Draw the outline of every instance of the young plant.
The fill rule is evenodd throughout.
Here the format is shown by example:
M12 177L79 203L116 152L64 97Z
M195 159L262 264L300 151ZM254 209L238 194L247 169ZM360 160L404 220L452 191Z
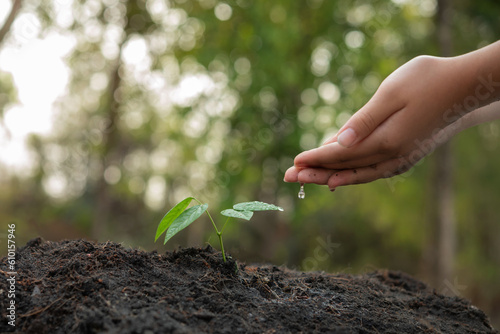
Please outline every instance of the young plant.
M169 239L188 226L206 212L215 230L218 237L224 262L226 262L226 258L222 238L222 234L228 222L231 218L237 218L247 220L251 219L255 211L264 211L275 210L284 211L281 207L266 203L257 201L240 203L234 205L232 209L228 209L221 211L221 215L228 217L221 230L219 230L207 209L209 205L202 203L194 197L188 197L177 204L163 217L158 226L156 233L155 242L166 231L164 242L165 245ZM192 200L199 204L188 208L188 207Z

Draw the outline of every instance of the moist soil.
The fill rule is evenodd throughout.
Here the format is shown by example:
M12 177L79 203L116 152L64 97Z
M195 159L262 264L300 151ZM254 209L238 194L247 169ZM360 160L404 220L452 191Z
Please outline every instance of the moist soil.
M269 265L248 265L230 260L224 264L221 254L209 246L205 248L189 248L163 254L130 249L114 242L98 243L81 240L67 240L53 243L37 237L18 250L16 256L16 311L15 328L6 323L9 291L7 258L1 258L0 302L1 314L0 332L41 333L301 333L499 333L493 329L484 313L462 298L444 296L408 275L400 272L379 271L357 276L311 272L301 272Z

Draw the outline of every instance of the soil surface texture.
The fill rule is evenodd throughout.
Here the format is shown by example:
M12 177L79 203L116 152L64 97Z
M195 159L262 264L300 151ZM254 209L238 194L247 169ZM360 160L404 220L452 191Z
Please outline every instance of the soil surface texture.
M15 301L15 328L7 323L9 302L7 295L10 288L7 258L2 258L0 264L0 299L1 315L0 332L37 333L232 333L455 333L499 333L493 329L484 313L462 298L442 296L421 282L404 273L388 271L379 271L358 276L312 272L305 273L268 265L261 266L247 265L230 260L225 264L220 253L209 246L203 249L189 248L163 254L130 249L114 242L96 243L83 240L67 240L60 242L52 242L37 238L29 242L16 252Z

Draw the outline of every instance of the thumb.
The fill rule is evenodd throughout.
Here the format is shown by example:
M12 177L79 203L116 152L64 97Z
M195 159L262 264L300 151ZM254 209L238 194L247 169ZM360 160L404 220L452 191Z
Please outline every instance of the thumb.
M365 138L370 134L383 122L394 113L402 108L404 105L398 105L394 98L392 101L383 97L384 94L377 94L377 92L367 104L366 104L349 119L334 137L327 141L326 143L337 142L342 146L347 148L356 144Z
M342 146L347 148L352 146L366 137L375 130L375 129L380 123L375 120L370 113L360 110L351 117L336 135L336 139L338 143Z

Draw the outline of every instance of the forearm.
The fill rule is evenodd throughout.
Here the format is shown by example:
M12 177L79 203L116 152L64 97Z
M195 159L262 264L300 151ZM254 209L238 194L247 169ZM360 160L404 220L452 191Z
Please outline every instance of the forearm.
M497 42L476 51L475 59L477 68L477 77L484 79L491 80L491 82L485 82L483 79L479 84L485 87L491 93L490 97L485 99L483 105L487 105L493 102L500 100L500 41Z
M455 122L449 125L436 134L433 139L439 140L439 142L443 142L447 140L461 132L471 127L484 123L500 119L500 101L497 101L485 106L477 109L467 114Z
M461 130L462 130L484 123L500 119L500 101L497 101L485 106L477 109L464 116L460 121L462 122Z
M455 69L458 73L464 73L457 79L465 82L465 89L461 91L462 95L460 100L455 102L461 104L463 111L468 112L488 105L496 101L500 100L500 41L498 41L481 49L453 58L452 57Z

